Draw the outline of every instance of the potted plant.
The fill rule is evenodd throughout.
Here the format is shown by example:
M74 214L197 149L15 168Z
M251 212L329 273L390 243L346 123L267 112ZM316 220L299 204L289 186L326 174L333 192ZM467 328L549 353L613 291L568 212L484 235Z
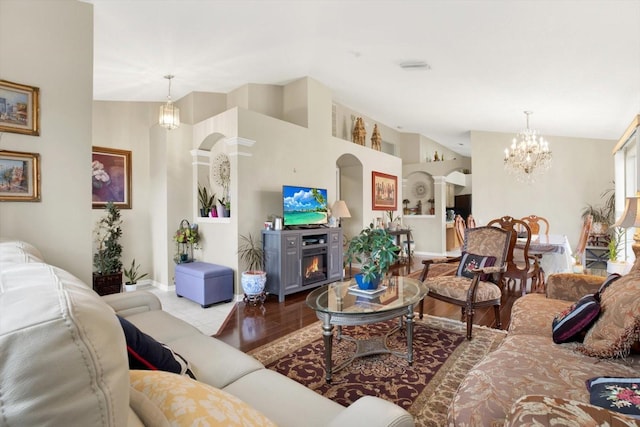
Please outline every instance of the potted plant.
M609 235L610 239L608 245L609 254L608 255L609 260L607 262L607 272L610 274L615 273L624 274L626 267L626 261L618 259L620 253L624 247L624 242L625 230L620 227L614 227L609 230Z
M201 217L208 217L211 211L215 204L216 196L214 192L210 194L206 186L198 186L198 196L201 207L200 212Z
M135 291L137 287L137 281L147 276L147 273L139 274L138 270L140 266L135 264L135 258L134 258L129 269L123 269L123 273L126 279L125 286L125 291Z
M238 255L241 262L248 268L241 275L241 284L245 295L245 299L254 300L261 297L264 301L264 289L267 278L267 273L263 270L265 255L262 246L261 240L253 238L252 234L248 234L248 236L240 235L241 242L238 248Z
M593 221L590 235L591 234L596 235L602 235L607 234L610 225L615 224L615 188L612 187L602 192L601 197L603 201L602 205L598 206L595 206L591 204L587 204L583 210L581 215L583 220L586 219L588 215L592 215Z
M109 201L105 208L106 214L98 221L94 230L94 240L96 252L94 253L93 260L94 273L93 274L93 288L101 295L119 292L122 285L122 264L121 259L122 251L122 247L119 240L122 235L121 223L122 224L119 208Z
M230 201L225 197L221 198L223 199L218 199L217 212L218 217L230 217Z
M180 226L176 231L174 235L174 240L176 243L176 252L174 256L174 262L181 263L191 262L194 260L193 255L193 249L199 249L198 244L200 240L200 236L198 230L198 225L196 224L191 225L185 218L180 222Z
M364 289L376 289L381 279L388 270L391 265L397 261L399 249L396 245L394 237L385 229L374 228L374 224L370 224L368 228L363 229L359 234L350 240L346 256L348 262L352 262L354 259L361 264L361 272L355 275L358 286Z
M403 199L402 204L403 202L404 207L403 210L403 214L405 215L409 214L409 210L408 206L410 202L410 200L408 199Z

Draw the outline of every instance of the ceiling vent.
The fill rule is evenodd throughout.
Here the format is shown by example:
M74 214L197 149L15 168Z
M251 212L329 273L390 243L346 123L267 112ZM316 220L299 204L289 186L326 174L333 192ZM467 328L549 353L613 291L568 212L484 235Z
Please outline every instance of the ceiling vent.
M430 65L423 61L411 60L413 61L404 61L399 64L401 69L408 70L429 70L431 69Z

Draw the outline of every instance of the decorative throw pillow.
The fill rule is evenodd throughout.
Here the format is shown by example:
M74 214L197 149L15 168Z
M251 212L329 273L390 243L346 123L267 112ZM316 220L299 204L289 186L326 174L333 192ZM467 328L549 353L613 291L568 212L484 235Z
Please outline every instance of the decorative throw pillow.
M583 345L577 349L584 354L602 358L625 357L630 353L632 345L640 339L640 269L632 270L630 273L618 279L607 288L601 295L601 313L594 325L589 329L584 339Z
M494 266L496 258L492 256L484 256L463 252L459 266L456 272L456 275L466 277L472 279L474 276L473 270L488 267ZM489 278L489 274L482 274L479 280L485 281Z
M602 293L614 282L621 277L623 277L619 274L617 273L613 273L608 276L607 277L598 290L594 295L597 301L600 301Z
M160 343L148 335L139 330L136 326L124 318L117 316L121 324L125 335L130 369L159 370L185 375L195 378L190 369L188 361L178 354L173 352L168 346Z
M586 381L587 388L590 393L590 403L612 411L619 412L640 420L640 377L632 378L610 377L595 377Z
M131 370L130 375L131 387L142 393L160 409L171 426L222 426L226 427L239 426L247 427L254 426L276 426L261 413L236 397L224 391L188 378L170 373L158 371L145 371Z
M552 335L554 343L558 344L567 342L578 339L582 333L589 329L597 317L600 311L600 305L593 294L589 294L584 296L578 301L555 316L552 322Z

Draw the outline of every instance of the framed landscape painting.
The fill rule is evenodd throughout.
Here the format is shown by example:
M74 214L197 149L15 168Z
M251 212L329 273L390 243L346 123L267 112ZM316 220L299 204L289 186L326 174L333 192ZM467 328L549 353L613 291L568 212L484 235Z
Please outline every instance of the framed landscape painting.
M39 154L35 153L16 152L0 150L0 201L28 201L35 202L40 201L40 169Z
M99 147L93 147L92 152L92 208L97 209L101 209L105 207L108 202L113 202L115 206L121 209L131 209L131 151Z
M395 176L373 171L372 174L372 210L397 210L397 177Z
M4 80L0 80L0 132L10 132L38 136L40 131L39 126L39 88L10 82Z

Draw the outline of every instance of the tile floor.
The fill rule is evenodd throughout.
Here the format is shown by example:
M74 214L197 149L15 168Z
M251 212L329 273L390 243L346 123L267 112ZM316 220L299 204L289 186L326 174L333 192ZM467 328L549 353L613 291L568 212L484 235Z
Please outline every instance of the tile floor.
M201 305L186 298L178 298L175 292L175 288L165 291L151 285L141 285L137 289L149 291L156 295L161 301L163 309L174 316L179 318L189 323L197 328L203 333L210 336L217 334L219 330L234 307L236 302L222 303L216 304L206 309L201 307Z

